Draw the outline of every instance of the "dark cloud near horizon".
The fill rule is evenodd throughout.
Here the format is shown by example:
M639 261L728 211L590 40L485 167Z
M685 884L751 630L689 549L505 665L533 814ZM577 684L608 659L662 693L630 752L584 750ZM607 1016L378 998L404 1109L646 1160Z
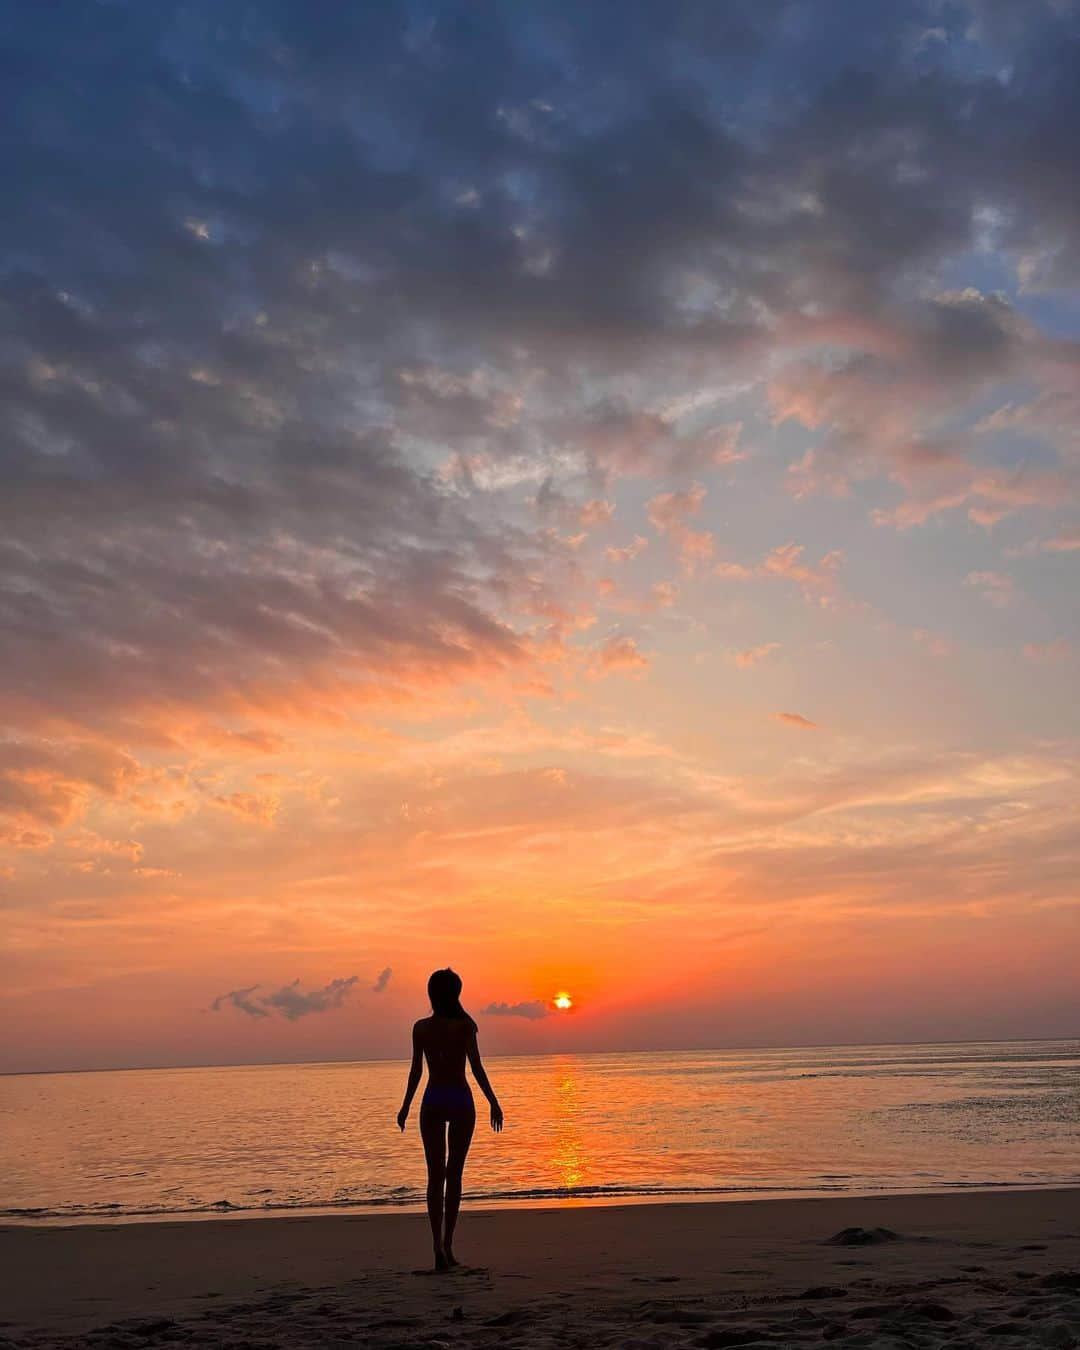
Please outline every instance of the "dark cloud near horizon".
M311 1014L330 1011L340 1008L360 979L357 975L331 980L326 986L305 992L301 989L299 978L266 995L254 996L260 985L255 985L223 994L212 1000L211 1009L218 1012L227 1004L253 1018L265 1018L275 1012L293 1022Z
M257 1000L252 997L260 986L256 984L246 988L230 991L216 997L211 1004L211 1009L216 1012L221 1011L226 1005L231 1006L250 1017L258 1019L269 1017L270 1013L261 1000Z
M534 1000L515 1003L501 1002L493 1002L480 1010L482 1015L503 1016L522 1018L529 1020L538 1020L548 1016L550 1011L548 1005L542 1000Z
M372 986L372 992L377 993L383 992L389 984L393 974L392 968L388 966L381 970Z
M646 473L677 485L713 461L715 425L661 417L631 386L676 394L762 366L792 323L834 309L889 331L884 350L795 369L784 388L787 408L813 407L835 434L814 469L840 478L851 461L909 480L957 457L953 447L868 439L883 389L938 402L977 395L990 379L1028 378L1034 340L1007 308L980 298L944 305L911 284L976 251L987 228L1002 256L1028 259L1042 285L1070 280L1080 261L1080 28L1075 5L1025 5L1023 25L1003 3L818 4L765 0L717 6L625 0L579 8L458 3L316 7L286 0L239 12L203 2L96 5L73 2L18 9L9 25L5 83L13 111L0 159L14 193L1 233L0 623L6 633L0 723L14 737L112 735L130 746L169 745L213 726L258 727L529 666L529 630L569 564L522 495L478 486L477 457L519 472L533 499L584 496L624 473ZM1053 500L1061 485L1049 478L1034 500ZM441 472L451 453L465 467L456 479ZM990 483L996 502L1024 491Z

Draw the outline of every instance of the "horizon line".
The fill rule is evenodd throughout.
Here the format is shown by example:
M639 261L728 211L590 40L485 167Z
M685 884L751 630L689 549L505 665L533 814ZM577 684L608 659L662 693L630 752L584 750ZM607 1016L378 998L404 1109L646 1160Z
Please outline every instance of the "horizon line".
M669 1046L649 1049L544 1051L540 1053L493 1053L485 1057L491 1060L576 1056L761 1052L792 1050L859 1049L882 1049L976 1045L1015 1045L1045 1043L1058 1044L1080 1041L1080 1033L1064 1036L976 1038L934 1040L827 1042L778 1045L733 1045L706 1047ZM408 1055L387 1055L367 1058L330 1058L287 1060L259 1060L222 1063L154 1064L89 1068L56 1068L13 1070L0 1070L0 1078L20 1076L60 1076L73 1074L186 1071L200 1069L291 1067L307 1067L325 1065L353 1065L407 1062Z

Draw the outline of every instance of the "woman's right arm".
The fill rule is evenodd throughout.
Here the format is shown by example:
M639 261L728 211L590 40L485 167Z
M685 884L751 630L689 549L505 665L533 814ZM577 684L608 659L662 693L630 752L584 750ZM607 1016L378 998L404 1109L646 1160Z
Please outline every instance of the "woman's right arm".
M403 1103L397 1117L397 1121L400 1130L404 1130L410 1108L422 1075L423 1059L422 1047L420 1041L419 1024L415 1024L413 1030L412 1039L413 1045L412 1060Z
M475 1032L471 1035L467 1052L469 1063L476 1081L490 1104L490 1117L492 1129L496 1132L501 1131L503 1124L503 1112L492 1088L481 1059Z

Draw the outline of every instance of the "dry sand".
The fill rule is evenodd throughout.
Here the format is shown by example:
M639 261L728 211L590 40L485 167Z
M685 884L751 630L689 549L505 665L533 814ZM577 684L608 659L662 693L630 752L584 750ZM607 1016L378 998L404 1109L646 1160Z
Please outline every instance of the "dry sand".
M834 1342L843 1347L1080 1347L1080 1189L464 1213L458 1254L472 1264L442 1277L418 1272L428 1255L424 1216L393 1214L0 1229L0 1346L370 1347L374 1350L601 1347L658 1350L668 1347L803 1346Z

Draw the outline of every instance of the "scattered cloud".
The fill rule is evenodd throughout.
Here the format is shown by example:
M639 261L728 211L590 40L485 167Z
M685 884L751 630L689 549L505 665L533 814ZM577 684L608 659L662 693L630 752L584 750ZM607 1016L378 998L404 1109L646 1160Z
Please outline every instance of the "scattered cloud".
M965 585L977 589L990 604L998 608L1005 608L1015 599L1016 589L1011 576L995 571L983 570L969 572L965 578Z
M678 584L672 582L656 582L650 588L649 595L654 603L661 608L668 608L674 605L678 599L680 593Z
M582 506L579 513L579 522L582 527L589 528L610 522L615 513L615 505L613 501L601 499L592 499Z
M649 657L641 651L635 639L629 636L624 635L611 637L594 652L589 671L597 678L617 673L642 674L650 665Z
M792 542L771 551L763 560L758 571L761 575L789 581L799 587L806 600L826 607L834 602L836 594L837 574L844 561L844 553L840 550L832 550L823 555L815 565L804 561L805 548Z
M630 561L637 557L647 548L648 540L642 536L636 534L630 544L621 546L610 546L605 549L605 557L609 563L616 565Z
M265 826L272 825L280 805L279 799L273 796L242 791L238 791L212 797L214 804L246 820Z
M660 493L647 502L647 516L656 531L670 536L686 571L691 572L711 557L715 550L715 540L712 532L695 530L688 524L689 520L698 515L708 491L701 483L695 483L685 490Z
M774 719L784 724L803 729L817 729L819 724L796 712L782 711L773 714Z
M780 580L792 583L800 592L808 604L825 609L837 607L840 599L838 575L845 561L843 550L835 549L825 552L816 563L805 560L805 546L791 542L768 551L759 563L748 566L724 559L714 566L712 574L726 581L746 581L754 579Z
M390 982L393 972L391 967L387 966L380 971L372 987L372 991L376 993L381 993L386 989Z
M1067 529L1049 537L1032 540L1018 548L1006 550L1006 556L1022 556L1040 553L1065 554L1080 551L1080 529Z
M780 649L781 643L771 642L752 647L732 651L729 655L734 664L741 669L751 668L766 659L776 651Z
M548 1016L550 1012L548 1005L542 1000L534 1000L510 1004L506 1002L493 1002L481 1010L482 1014L494 1016L503 1016L537 1020Z
M1040 643L1025 643L1023 650L1026 657L1037 662L1057 662L1067 659L1071 653L1071 645L1065 638Z

